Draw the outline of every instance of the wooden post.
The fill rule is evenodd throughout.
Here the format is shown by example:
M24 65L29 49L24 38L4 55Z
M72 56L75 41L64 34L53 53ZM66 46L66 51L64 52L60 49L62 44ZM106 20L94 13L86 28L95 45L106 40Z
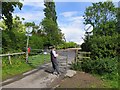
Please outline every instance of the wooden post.
M67 68L68 64L68 50L65 52L67 52L66 59L66 72L68 68L68 66Z
M77 48L75 51L75 64L77 62L78 52Z
M8 58L10 65L12 65L10 53L8 53Z

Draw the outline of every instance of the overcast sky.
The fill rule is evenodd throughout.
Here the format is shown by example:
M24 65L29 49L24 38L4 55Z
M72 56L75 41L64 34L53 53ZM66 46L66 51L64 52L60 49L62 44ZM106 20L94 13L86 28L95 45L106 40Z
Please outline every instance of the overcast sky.
M61 29L64 34L67 41L71 41L75 42L79 44L83 43L82 36L83 38L85 33L84 29L84 25L83 23L84 21L83 16L86 8L91 5L94 0L78 0L74 0L74 3L73 0L63 0L61 3L60 0L55 0L56 2L55 1L57 16L58 18L57 19L58 25L60 29ZM33 21L37 24L39 24L42 20L44 18L44 14L43 9L45 8L44 6L44 2L43 4L42 0L34 0L34 3L33 0L24 0L22 10L19 10L17 7L16 9L13 15L13 16L17 15L26 19L25 20L27 23L28 21L33 22ZM102 0L96 0L96 2L99 1L104 1ZM87 1L85 2L81 2L83 1ZM117 5L117 3L114 4ZM90 2L86 2L88 1Z

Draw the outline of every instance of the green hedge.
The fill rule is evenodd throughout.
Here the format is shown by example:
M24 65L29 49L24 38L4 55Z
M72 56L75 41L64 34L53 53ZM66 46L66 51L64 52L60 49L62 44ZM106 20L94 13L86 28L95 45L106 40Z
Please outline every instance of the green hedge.
M118 51L119 51L120 42L118 40L119 34L115 34L111 36L91 36L88 41L87 41L81 45L82 50L85 51L90 51L91 53L91 58L94 59L104 58L111 57L116 57L114 56L119 55Z
M72 64L72 68L76 70L80 70L84 71L88 73L92 73L101 75L108 74L114 74L118 73L118 58L116 57L114 58L106 58L94 60L89 59L85 59L81 62L79 62Z
M118 62L117 64L117 58L102 58L104 59L91 60L87 60L89 59L84 60L81 65L83 71L92 73L103 74L108 73L112 73L117 71L117 66Z

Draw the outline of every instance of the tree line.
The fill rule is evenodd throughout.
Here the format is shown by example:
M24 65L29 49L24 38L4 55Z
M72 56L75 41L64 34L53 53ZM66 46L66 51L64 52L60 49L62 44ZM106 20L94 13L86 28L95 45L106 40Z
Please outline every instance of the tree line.
M26 35L25 37L26 29L27 27L31 27L33 28L32 37L30 37L30 40L29 45L31 48L38 49L42 49L46 47L48 47L52 45L58 46L60 44L65 43L64 39L64 35L61 31L61 30L58 26L57 21L57 17L55 9L55 4L52 0L52 2L48 2L44 1L44 3L45 7L43 11L44 11L45 18L41 21L39 25L37 25L33 22L27 22L23 23L23 22L25 19L26 18L22 18L18 16L17 15L14 19L12 15L12 14L17 6L21 11L23 4L19 2L2 2L2 19L3 19L0 23L0 27L2 27L2 52L4 53L8 52L25 51L26 45Z

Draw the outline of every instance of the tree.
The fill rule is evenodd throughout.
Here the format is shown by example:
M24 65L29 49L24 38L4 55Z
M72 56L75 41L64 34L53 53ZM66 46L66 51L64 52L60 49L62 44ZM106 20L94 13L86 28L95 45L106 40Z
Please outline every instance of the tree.
M2 2L2 18L5 22L6 25L9 31L10 29L11 31L13 23L12 19L12 17L13 19L12 14L14 11L15 10L14 7L19 6L17 7L21 10L23 4L19 2Z
M18 51L22 51L26 45L25 29L25 25L21 23L23 22L21 21L20 17L16 16L17 17L13 18L12 22L13 20L13 26L11 30L12 31L9 31L5 29L3 29L2 34L2 45L3 51L1 52L5 53L9 51L13 51L11 52ZM5 21L2 21L0 22L4 25L3 26L5 25L6 26L4 22Z
M22 3L18 2L2 2L2 19L4 20L3 23L4 25L5 23L5 25L2 36L2 45L4 49L3 51L6 51L4 50L9 51L12 47L12 49L16 49L17 46L17 44L15 48L14 46L16 45L14 45L17 41L17 40L16 36L14 32L15 30L11 28L14 28L16 26L13 26L13 22L14 24L12 15L13 11L14 13L15 7L19 6L18 7L21 11L22 5Z
M120 57L120 41L119 43L120 37L120 6L119 6L117 10L117 18L118 22L117 20L116 32L117 31L119 35L116 41L118 43L117 52ZM120 4L120 2L118 3Z
M44 14L46 17L47 18L53 20L57 25L57 18L55 8L55 2L54 4L53 0L51 1L53 2L49 2L45 0L44 3L44 4L46 8L44 10Z
M96 35L107 35L112 33L116 30L115 29L111 29L109 28L114 28L117 20L116 15L117 14L116 11L117 11L114 4L112 2L108 1L109 2L103 2L103 3L101 2L97 3L93 3L92 6L91 6L87 8L86 9L84 17L85 21L84 24L92 24L94 27L93 34Z
M62 31L58 28L57 19L55 8L55 3L53 1L51 2L44 1L45 9L44 10L45 18L42 20L41 25L43 26L43 30L46 36L45 46L55 45L59 45L57 44L61 43L63 35L61 32Z
M111 57L115 57L116 55L116 51L117 53L116 48L118 47L118 43L115 41L117 40L119 35L116 28L117 22L117 8L115 8L114 4L111 2L101 2L97 3L93 3L92 6L91 6L87 8L86 9L84 17L85 21L84 24L92 24L94 27L93 31L93 35L90 36L88 35L85 36L84 42L81 47L82 47L82 49L86 51L90 51L92 54L93 59L102 58Z

